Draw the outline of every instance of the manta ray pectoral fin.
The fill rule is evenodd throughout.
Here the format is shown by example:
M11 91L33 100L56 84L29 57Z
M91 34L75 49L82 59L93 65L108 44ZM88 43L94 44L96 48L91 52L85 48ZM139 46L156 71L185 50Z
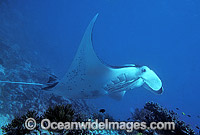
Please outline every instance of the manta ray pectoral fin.
M95 23L98 16L98 14L96 14L96 16L92 19L85 32L82 39L77 52L73 61L70 67L69 72L70 72L75 69L83 69L87 72L96 73L98 71L102 72L107 69L108 69L100 60L97 56L95 52L93 47L92 38L93 28ZM80 66L81 64L81 68Z
M145 83L144 83L143 87L153 92L158 94L162 94L164 90L162 86L162 83L158 76L151 70L149 68L142 76L143 79Z
M127 91L123 91L119 92L114 92L109 94L110 97L116 100L121 100L126 92Z
M63 91L67 97L74 98L94 98L103 94L104 94L104 90L101 91L97 93L93 94L92 95L91 91L94 91L94 89L102 89L102 85L104 85L106 81L107 82L109 74L111 73L110 67L109 67L102 63L102 62L97 56L95 53L92 42L92 38L93 28L95 23L98 16L98 13L91 21L86 29L75 56L67 72L64 76L55 87L53 91L57 94L62 95L63 95Z

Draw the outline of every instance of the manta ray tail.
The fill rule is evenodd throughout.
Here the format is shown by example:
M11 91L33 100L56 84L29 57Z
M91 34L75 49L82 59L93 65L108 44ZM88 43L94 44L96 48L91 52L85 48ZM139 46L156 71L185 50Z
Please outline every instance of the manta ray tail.
M30 85L35 85L42 86L46 84L34 83L25 82L21 82L7 81L0 81L0 83L4 83L17 84Z
M43 86L42 90L47 90L52 88L56 86L59 82L57 81L57 77L53 76L50 76L48 82L44 84L40 83L28 82L22 82L8 81L0 81L0 83L4 83L15 84L28 85Z

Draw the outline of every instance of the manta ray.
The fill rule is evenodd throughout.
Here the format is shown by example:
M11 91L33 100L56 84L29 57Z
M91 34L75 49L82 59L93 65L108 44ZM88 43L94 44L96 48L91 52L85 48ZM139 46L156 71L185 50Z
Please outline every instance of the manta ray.
M93 46L92 39L93 28L96 20L98 16L98 13L91 21L86 29L75 56L70 67L67 72L62 79L58 83L54 84L55 86L50 90L55 94L62 96L65 96L71 98L81 98L79 99L88 98L96 98L105 95L107 95L115 99L120 100L128 90L131 90L135 88L143 86L147 89L155 93L160 94L163 92L162 82L156 74L151 69L146 66L140 66L132 64L127 64L123 66L111 66L101 61L95 53Z
M50 78L47 84L34 83L18 82L4 81L0 81L6 83L13 83L33 85L40 85L45 86L41 89L47 90L55 94L60 96L64 96L68 98L74 98L83 99L96 98L102 96L107 95L114 99L119 100L124 96L126 92L135 88L143 86L145 88L157 94L162 94L164 90L162 86L162 83L158 76L151 69L146 66L140 66L132 64L127 64L123 66L111 66L105 63L99 59L94 50L92 40L93 27L98 16L98 13L91 21L86 29L86 30L81 41L78 49L72 63L67 72L61 80L57 82L54 76Z

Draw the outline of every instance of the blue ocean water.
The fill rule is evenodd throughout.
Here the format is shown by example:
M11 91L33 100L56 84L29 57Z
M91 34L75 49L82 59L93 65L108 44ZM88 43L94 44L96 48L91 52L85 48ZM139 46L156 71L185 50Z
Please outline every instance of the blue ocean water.
M64 75L69 67L81 40L83 34L88 24L95 14L100 13L94 29L93 36L94 49L101 60L112 65L121 65L130 63L148 66L156 72L161 79L165 90L162 95L156 95L143 88L138 88L128 92L121 101L116 101L107 97L103 97L96 99L87 99L91 104L95 104L98 108L104 108L111 114L118 119L123 120L130 116L130 108L140 108L148 101L155 101L170 109L180 108L180 116L186 121L194 126L200 124L200 120L195 117L200 114L199 89L200 63L199 62L200 55L199 51L200 37L200 2L196 0L139 0L62 0L58 1L50 0L37 1L33 0L15 1L10 3L10 10L21 15L13 21L14 27L11 32L15 33L14 41L22 47L37 54L38 62L42 65L48 65L60 79ZM181 111L194 117L189 118L182 116Z

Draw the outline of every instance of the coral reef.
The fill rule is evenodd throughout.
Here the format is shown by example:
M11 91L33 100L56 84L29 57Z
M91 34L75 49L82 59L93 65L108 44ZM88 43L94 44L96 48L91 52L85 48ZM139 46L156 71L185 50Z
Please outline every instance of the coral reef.
M44 82L48 79L48 74L44 72L39 68L32 66L30 62L29 62L23 57L18 52L8 45L7 45L3 42L0 41L0 50L1 54L0 55L1 71L0 80L18 81L35 82ZM22 85L10 84L0 83L1 91L0 98L1 104L1 108L0 113L3 114L7 114L16 116L17 115L21 113L25 113L30 107L37 108L38 111L39 109L38 102L40 102L40 97L42 93L41 92L39 87L34 86ZM28 64L31 66L26 66Z
M4 125L8 124L9 120L9 119L13 119L8 117L10 116L8 115L0 115L0 127L4 126ZM0 133L2 133L2 129L0 129Z
M28 111L27 114L24 115L20 117L16 117L12 120L11 124L5 125L7 126L2 126L2 128L1 128L3 132L3 134L12 135L20 135L29 134L30 132L30 130L26 129L24 125L24 124L26 120L26 119L30 118L34 118L38 123L40 119L38 116L37 112L33 111ZM36 126L36 130L40 127Z
M87 130L82 129L74 130L64 130L66 129L60 130L42 130L39 124L36 126L35 130L31 131L26 129L24 125L25 122L27 118L33 118L37 121L35 122L39 123L42 119L46 118L53 122L68 122L77 121L82 122L87 121L85 120L89 118L87 116L83 117L82 116L80 113L75 113L77 112L73 109L71 104L66 104L68 105L57 105L54 107L50 107L45 111L43 115L39 116L37 112L33 111L28 111L27 114L24 115L20 117L15 117L10 124L7 125L2 127L3 133L4 134L10 135L29 134L54 134L63 134L67 135L82 134L118 134L118 131L100 130ZM97 114L93 116L95 117L93 118L98 119L113 118L107 114L104 117L104 114L98 115Z
M41 118L42 119L48 119L52 122L61 122L65 123L66 122L70 122L74 120L75 116L75 114L74 116L75 112L72 108L72 105L70 104L66 104L68 105L57 105L54 107L49 107L44 113ZM54 131L59 132L63 133L63 130L56 130ZM77 117L79 117L78 115Z
M169 110L168 110L165 108L164 108L157 103L151 102L147 102L144 107L145 108L139 109L135 109L135 111L132 115L132 120L142 122L146 122L148 127L151 122L174 122L175 124L175 130L141 130L138 132L148 135L158 134L169 135L195 135L195 134L194 130L191 129L189 125L187 125L184 121L180 121L178 118L178 114L173 111Z
M3 126L2 129L4 134L12 135L25 134L43 134L52 135L63 134L67 135L80 134L95 134L93 135L100 134L98 135L105 134L109 135L116 134L124 134L130 135L128 134L139 135L143 134L146 135L156 135L154 134L161 135L194 135L195 133L189 126L182 121L178 120L178 118L177 114L172 111L170 111L156 103L152 102L149 102L145 104L144 108L140 109L136 109L134 113L132 113L132 119L129 120L133 121L142 122L146 122L148 127L151 122L175 122L175 130L135 130L131 133L127 133L126 131L114 130L97 130L99 129L93 130L82 129L72 130L64 130L66 129L60 130L42 130L38 123L35 130L31 131L27 130L24 126L24 123L27 118L34 118L39 124L42 119L46 118L50 120L52 122L71 122L75 121L82 122L87 121L89 118L92 122L96 119L100 121L104 121L105 119L109 119L109 121L116 121L113 117L106 113L99 113L85 114L85 115L81 113L76 111L72 105L73 104L59 105L55 105L54 107L50 106L42 115L38 115L38 113L34 111L29 111L24 115L20 117L15 117L15 119L13 119L11 123L6 126Z

